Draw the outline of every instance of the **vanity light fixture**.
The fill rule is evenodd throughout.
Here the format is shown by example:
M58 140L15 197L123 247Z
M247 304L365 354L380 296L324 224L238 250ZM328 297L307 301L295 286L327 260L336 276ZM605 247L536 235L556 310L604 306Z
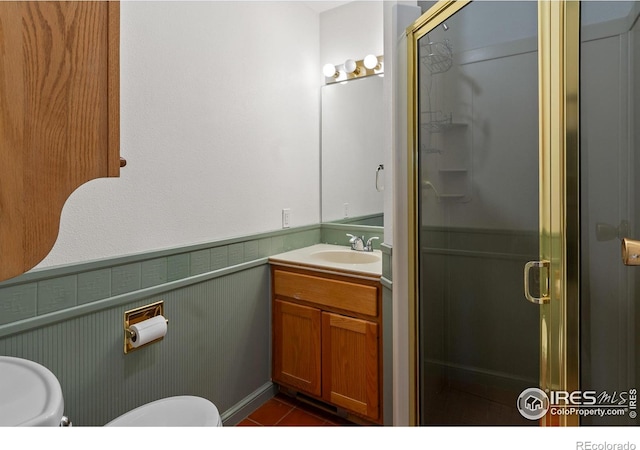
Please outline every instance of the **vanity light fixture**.
M329 84L337 82L344 82L356 78L360 78L373 75L377 75L382 76L384 72L383 69L383 56L376 56L372 54L366 56L363 60L358 60L348 59L341 65L325 64L323 67L323 73L325 77L325 84Z
M380 64L377 57L373 54L369 54L364 58L363 63L366 69L370 70L374 70L380 67Z
M330 78L336 78L339 76L339 72L333 64L328 63L323 66L323 73L325 77Z
M352 59L346 59L344 63L344 69L347 74L354 74L358 75L360 71L360 67L358 67L357 62Z

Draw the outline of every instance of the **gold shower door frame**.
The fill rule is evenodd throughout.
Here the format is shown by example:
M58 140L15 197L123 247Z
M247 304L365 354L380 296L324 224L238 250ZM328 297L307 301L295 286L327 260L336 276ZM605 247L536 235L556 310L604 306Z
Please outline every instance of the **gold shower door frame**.
M539 147L539 260L549 262L549 280L541 276L541 293L548 289L550 300L540 306L540 365L539 388L546 391L579 391L579 261L579 141L579 57L580 1L538 0ZM410 401L410 424L419 425L419 327L418 228L418 157L417 153L419 108L417 96L418 77L417 68L419 39L467 5L470 1L439 1L407 29L408 61L408 174L409 236L408 255L409 259ZM542 426L563 426L580 425L578 416L552 416L548 414L539 421Z

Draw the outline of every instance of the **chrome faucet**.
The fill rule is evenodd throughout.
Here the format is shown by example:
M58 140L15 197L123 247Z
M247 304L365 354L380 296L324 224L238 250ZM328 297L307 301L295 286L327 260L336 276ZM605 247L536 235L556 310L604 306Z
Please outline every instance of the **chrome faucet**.
M380 239L377 237L372 237L368 239L365 247L365 251L372 252L373 252L373 246L372 241L375 240Z
M364 235L363 237L359 237L349 234L346 235L350 238L349 243L351 244L351 248L352 250L361 251L365 251L364 242Z
M360 237L350 234L346 234L350 238L349 242L351 246L351 249L357 251L372 252L373 248L372 241L380 238L376 237L372 237L367 240L366 245L364 242L364 236Z

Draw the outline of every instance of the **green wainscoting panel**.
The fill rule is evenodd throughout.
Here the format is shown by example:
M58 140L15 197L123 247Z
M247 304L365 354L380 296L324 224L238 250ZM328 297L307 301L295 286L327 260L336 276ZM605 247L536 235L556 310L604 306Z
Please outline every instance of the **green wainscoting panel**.
M371 226L384 227L384 216L383 212L378 214L373 214L355 217L346 218L329 222L325 222L332 224L343 224L358 225Z
M23 320L37 315L37 283L26 283L18 286L11 286L0 290L0 326L6 324Z
M243 244L243 261L249 261L254 260L259 258L259 240L250 240Z
M78 291L77 296L79 305L107 298L111 296L111 270L107 268L108 269L101 269L78 274Z
M300 248L306 247L320 242L321 233L320 232L320 228L317 228L317 233L299 232L295 232L283 235L283 248L278 250L272 254L294 250Z
M38 282L37 310L37 314L41 315L56 311L73 307L77 305L77 276L71 275L69 276L56 278L45 280Z
M233 266L234 265L241 264L244 260L244 243L239 243L235 244L228 245L229 259L229 265Z
M0 336L3 336L2 325L61 311L122 295L212 272L321 242L321 226L318 224L194 245L51 268L33 270L20 276L0 283Z
M392 266L392 246L383 242L380 246L380 248L382 255L382 277L390 281L394 280L393 279Z
M168 280L168 263L167 258L158 258L150 260L144 261L141 264L141 287L144 288L160 285L166 283Z
M189 394L207 398L216 404L221 414L269 382L271 365L270 340L269 268L266 264L170 291L128 304L117 306L9 336L0 339L0 354L21 357L38 362L49 368L61 382L65 403L65 412L75 425L98 426L140 405L167 396ZM164 300L165 315L169 321L167 335L163 340L125 355L123 351L123 313L130 308Z
M190 275L196 275L208 272L211 266L211 253L210 249L204 249L202 250L195 251L190 254Z
M189 277L190 269L190 258L188 253L184 253L182 254L178 254L167 257L167 263L168 281L174 281L182 279Z
M229 251L228 246L221 246L219 247L213 247L210 251L211 270L216 270L221 269L229 265Z
M384 230L382 227L345 224L323 223L321 229L321 242L331 244L342 245L349 246L349 238L346 234L351 234L357 236L364 236L366 243L366 240L372 237L378 237L378 240L373 240L373 249L379 249L384 237Z
M119 266L112 268L111 285L111 289L112 295L117 295L141 289L141 264L138 262Z
M273 392L270 377L271 366L270 291L268 256L321 242L320 224L302 227L66 266L34 270L0 284L0 355L15 356L39 362L50 369L62 383L66 413L75 425L99 426L140 405L167 396L189 394L208 398L217 406L224 420L237 421L253 401L261 401ZM123 311L160 300L165 302L165 314L169 322L167 335L163 340L125 355L123 351Z

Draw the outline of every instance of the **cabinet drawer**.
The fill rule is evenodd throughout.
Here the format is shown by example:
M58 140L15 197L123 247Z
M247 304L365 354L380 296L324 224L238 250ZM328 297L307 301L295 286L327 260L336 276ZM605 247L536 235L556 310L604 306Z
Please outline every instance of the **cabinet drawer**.
M378 316L378 306L377 301L378 293L376 287L364 285L332 279L322 278L279 270L274 270L274 294L311 302L319 305L331 307L371 316Z

